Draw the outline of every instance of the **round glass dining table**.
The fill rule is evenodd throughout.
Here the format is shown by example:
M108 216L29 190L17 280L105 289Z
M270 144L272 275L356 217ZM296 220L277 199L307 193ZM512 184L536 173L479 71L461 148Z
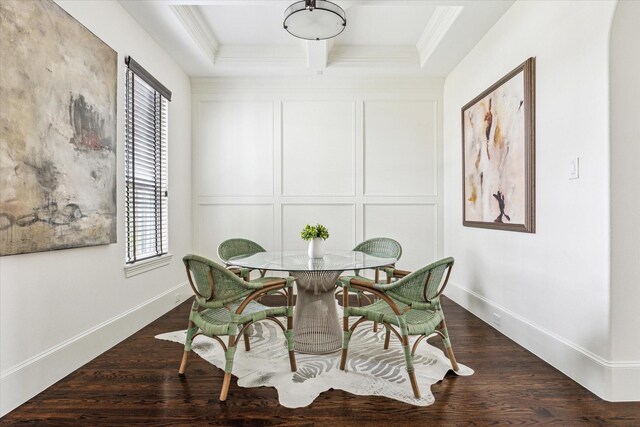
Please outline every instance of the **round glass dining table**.
M309 258L306 251L276 251L255 253L249 256L239 256L228 259L230 264L253 269L289 272L296 280L297 296L294 314L294 347L297 352L316 354L330 353L342 349L342 332L337 311L337 305L334 293L336 281L342 272L349 270L358 270L374 268L394 264L397 258L382 258L356 251L327 251L323 258Z

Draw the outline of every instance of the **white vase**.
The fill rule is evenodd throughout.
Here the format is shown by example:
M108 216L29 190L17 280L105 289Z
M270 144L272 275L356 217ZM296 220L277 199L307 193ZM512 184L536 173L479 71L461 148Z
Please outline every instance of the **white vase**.
M324 239L320 238L321 237L317 237L309 241L308 252L308 258L322 258L324 255Z

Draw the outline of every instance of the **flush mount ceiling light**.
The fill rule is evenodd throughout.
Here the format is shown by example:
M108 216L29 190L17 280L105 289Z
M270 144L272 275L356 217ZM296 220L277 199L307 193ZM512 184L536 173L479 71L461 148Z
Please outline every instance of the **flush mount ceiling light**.
M329 1L317 0L305 0L296 2L286 9L283 27L291 34L296 37L307 40L321 40L333 38L342 32L346 26L346 16L344 10L339 6Z

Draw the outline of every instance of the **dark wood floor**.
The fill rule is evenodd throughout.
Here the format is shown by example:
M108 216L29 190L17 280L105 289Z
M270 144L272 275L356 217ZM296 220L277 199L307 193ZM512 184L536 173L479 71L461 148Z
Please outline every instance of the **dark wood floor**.
M269 388L240 389L233 378L227 402L218 402L223 372L193 354L185 379L176 374L183 348L174 343L154 339L155 335L185 327L191 302L186 302L2 418L0 424L108 426L145 425L312 426L421 425L432 426L543 425L562 426L603 425L640 426L640 403L609 403L600 399L449 300L445 300L444 305L452 341L458 360L473 368L476 373L470 377L449 376L432 387L436 402L428 407L417 407L380 397L361 397L333 390L323 393L311 406L300 409L289 409L279 406L275 389Z

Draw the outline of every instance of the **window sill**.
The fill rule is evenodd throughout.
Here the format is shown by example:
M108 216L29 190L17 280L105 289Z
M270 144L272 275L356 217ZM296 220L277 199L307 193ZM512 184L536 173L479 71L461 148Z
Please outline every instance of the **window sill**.
M170 254L166 254L159 257L137 262L133 264L129 264L124 266L125 277L130 277L168 265L171 261L174 255Z

